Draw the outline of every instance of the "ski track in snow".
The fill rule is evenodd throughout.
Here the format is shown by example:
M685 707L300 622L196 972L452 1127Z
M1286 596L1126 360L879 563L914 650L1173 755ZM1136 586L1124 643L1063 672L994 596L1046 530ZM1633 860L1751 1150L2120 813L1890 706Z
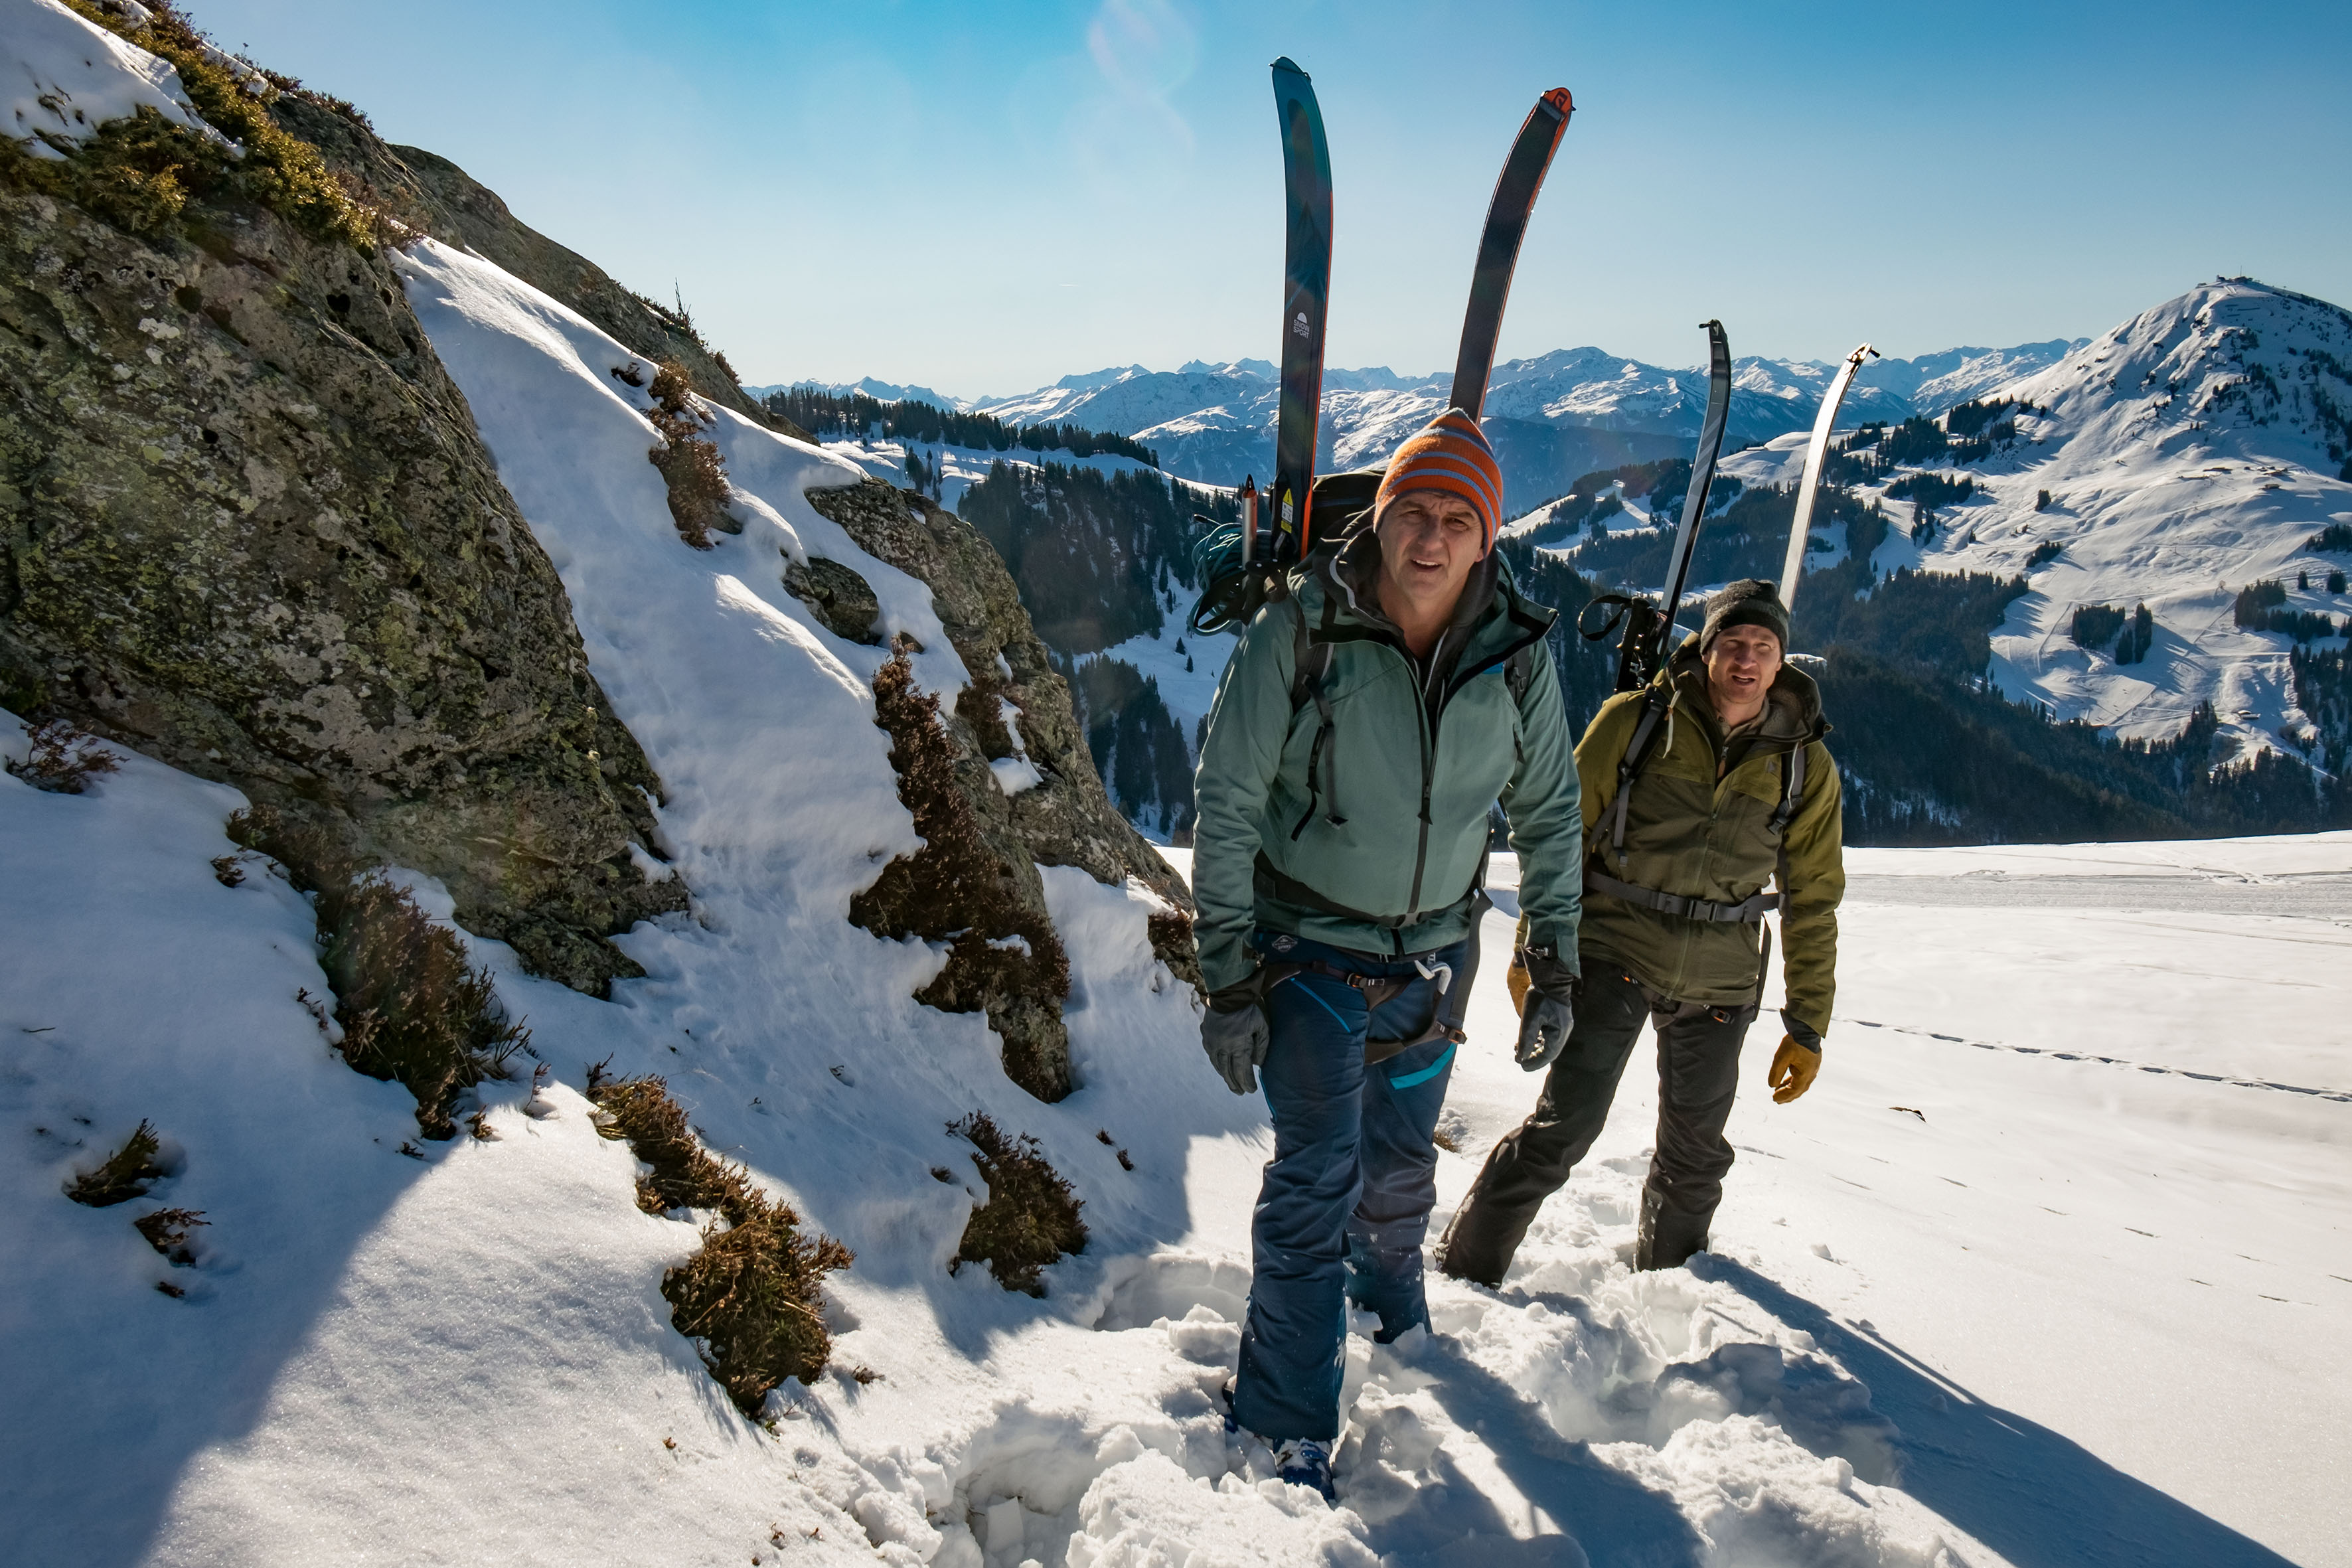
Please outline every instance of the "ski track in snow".
M715 411L745 531L697 553L675 536L626 353L577 317L478 259L425 241L401 258L412 300L570 595L593 670L665 780L660 842L695 905L620 939L648 973L601 1003L525 975L501 943L473 942L555 1081L485 1087L492 1140L398 1150L415 1132L406 1093L341 1067L298 993L325 996L304 901L254 857L238 888L214 876L235 794L136 757L78 798L0 778L0 1068L5 1443L0 1462L0 1554L14 1563L847 1560L982 1568L1173 1563L2215 1564L2346 1559L2343 1312L2352 1295L2340 1097L2244 1093L2241 1082L2337 1082L2348 979L2338 926L2285 918L2137 919L2094 910L1851 908L1840 1016L1821 1086L1790 1109L1745 1086L1717 1251L1686 1271L1636 1276L1628 1262L1654 1095L1636 1070L1593 1158L1544 1211L1501 1291L1433 1281L1435 1333L1387 1348L1349 1339L1339 1510L1272 1481L1263 1447L1225 1438L1217 1409L1247 1284L1247 1218L1270 1141L1260 1100L1231 1097L1198 1057L1193 1001L1150 955L1144 896L1058 868L1043 874L1074 968L1069 1016L1080 1090L1045 1107L1004 1079L986 1023L913 1004L940 955L849 926L847 898L913 842L866 689L880 653L835 639L781 587L784 556L830 555L865 574L935 690L964 679L921 586L858 552L801 493L856 477L849 464ZM834 1369L772 1401L772 1431L741 1419L670 1326L659 1277L697 1244L694 1225L636 1211L627 1150L594 1136L575 1086L608 1055L615 1070L666 1073L706 1139L860 1255L827 1285ZM1094 1238L1034 1301L947 1267L979 1183L943 1123L975 1108L1035 1136L1084 1197ZM1535 1088L1510 1063L1499 910L1445 1121L1439 1224ZM89 1211L58 1194L146 1115L168 1138L169 1178L137 1204ZM170 1268L126 1223L165 1204L209 1216L195 1265ZM1951 851L1886 870L1958 877L1979 851ZM2167 870L2231 849L2120 847Z

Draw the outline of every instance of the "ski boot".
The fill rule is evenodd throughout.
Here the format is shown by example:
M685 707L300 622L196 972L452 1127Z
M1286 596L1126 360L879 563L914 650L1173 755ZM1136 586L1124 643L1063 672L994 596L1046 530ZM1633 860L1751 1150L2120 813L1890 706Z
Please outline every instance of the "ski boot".
M1332 1468L1331 1446L1325 1441L1307 1438L1286 1439L1275 1450L1276 1478L1285 1483L1310 1487L1318 1492L1328 1504L1337 1504Z

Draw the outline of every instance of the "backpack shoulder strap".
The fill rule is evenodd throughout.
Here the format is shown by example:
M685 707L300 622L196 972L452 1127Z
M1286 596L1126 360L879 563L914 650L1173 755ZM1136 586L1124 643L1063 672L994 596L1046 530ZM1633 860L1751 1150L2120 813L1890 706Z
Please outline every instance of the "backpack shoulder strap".
M1330 666L1332 647L1328 641L1318 642L1311 638L1306 607L1294 597L1289 600L1293 619L1294 673L1291 688L1291 700L1294 714L1310 700L1322 701L1321 686Z
M1506 683L1515 704L1523 704L1534 677L1533 650L1538 645L1529 644L1514 650L1506 660L1504 669Z
M1655 741L1658 725L1673 701L1671 694L1654 685L1644 696L1641 713L1618 767L1617 785L1609 811L1611 846L1622 868L1625 858L1623 847L1630 794Z
M1783 756L1783 795L1769 818L1769 824L1776 835L1784 836L1790 823L1801 806L1806 771L1806 750L1810 742L1801 742Z
M1305 606L1294 597L1294 672L1291 694L1294 716L1310 702L1318 709L1319 722L1307 766L1308 802L1289 837L1296 841L1322 805L1332 826L1344 826L1347 819L1336 810L1336 748L1331 744L1335 727L1334 711L1326 685L1333 656L1333 643L1311 637Z

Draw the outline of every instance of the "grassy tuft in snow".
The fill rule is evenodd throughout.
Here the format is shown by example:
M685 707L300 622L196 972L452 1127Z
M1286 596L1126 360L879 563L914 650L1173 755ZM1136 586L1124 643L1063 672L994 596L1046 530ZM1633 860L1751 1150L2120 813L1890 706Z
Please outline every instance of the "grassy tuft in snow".
M336 993L335 1016L344 1031L339 1049L352 1068L376 1079L401 1082L416 1097L419 1130L429 1140L448 1140L457 1134L456 1104L466 1089L508 1076L508 1062L529 1043L529 1030L503 1016L488 970L472 966L458 935L430 919L404 889L353 861L324 829L292 825L272 807L259 806L233 815L226 827L231 839L273 857L286 866L297 886L314 893L323 967Z
M603 1111L598 1129L607 1138L625 1139L649 1169L638 1181L638 1206L655 1215L679 1208L717 1210L719 1216L704 1227L700 1250L664 1276L661 1289L673 1307L673 1325L682 1333L703 1340L705 1364L745 1415L758 1419L770 1393L790 1376L811 1383L826 1364L832 1343L820 1314L823 1276L855 1260L849 1249L829 1236L803 1237L795 1210L757 1190L743 1169L717 1159L704 1150L661 1077L606 1079L600 1066L591 1069L586 1095Z
M108 1207L144 1195L149 1183L167 1173L155 1163L161 1143L150 1121L142 1120L122 1147L94 1171L78 1175L66 1188L66 1194L77 1203L94 1207Z
M101 748L97 741L62 721L51 721L28 731L29 753L22 763L12 759L5 763L6 772L47 793L77 795L83 794L89 779L118 771L117 759Z
M600 1066L591 1068L587 1095L604 1113L610 1123L599 1122L608 1137L625 1138L648 1169L638 1177L638 1207L656 1215L683 1208L718 1210L731 1218L749 1212L754 1192L744 1171L709 1155L689 1126L685 1110L667 1093L666 1080L657 1075L617 1079L606 1078Z
M1032 1134L1009 1139L986 1112L976 1112L949 1125L949 1132L973 1144L972 1160L989 1188L989 1200L973 1210L962 1237L955 1263L985 1262L1002 1286L1041 1297L1045 1294L1040 1271L1061 1257L1084 1251L1088 1234L1079 1214L1084 1203L1044 1156L1039 1142Z
M431 921L404 889L371 874L320 888L318 903L321 931L331 933L321 962L338 994L338 1016L346 1032L340 1049L352 1068L372 1077L400 1081L416 1096L419 1128L431 1140L455 1136L454 1107L460 1093L487 1079L505 1079L508 1060L528 1041L528 1031L498 1015L489 972L470 967L457 935Z
M167 1208L138 1218L131 1223L154 1249L175 1267L191 1267L197 1261L193 1232L210 1224L201 1212L182 1208Z
M650 390L656 405L646 416L665 438L665 444L650 450L647 458L664 476L669 509L681 538L695 549L710 550L709 528L717 526L727 531L740 531L740 525L730 527L724 510L732 491L718 446L704 436L704 416L692 401L689 379L682 365L666 361L656 370Z
M1006 1026L1015 1015L1033 1010L1057 1012L1070 987L1068 957L1049 920L1018 902L1010 868L982 837L978 819L956 783L957 749L939 719L937 697L915 689L910 663L902 653L884 664L875 679L877 723L892 736L890 761L899 776L898 793L925 847L891 861L873 885L851 899L850 918L863 928L894 940L911 936L950 944L947 964L916 999L946 1012L988 1011L1003 1041L1006 1075L1040 1100L1056 1101L1071 1090L1066 1072L1045 1062L1025 1028Z

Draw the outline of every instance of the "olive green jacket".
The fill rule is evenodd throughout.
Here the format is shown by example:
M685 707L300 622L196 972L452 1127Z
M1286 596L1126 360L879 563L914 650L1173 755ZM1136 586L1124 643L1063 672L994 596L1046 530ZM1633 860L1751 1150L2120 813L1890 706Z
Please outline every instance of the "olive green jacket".
M1590 865L1617 879L1655 891L1725 903L1738 903L1768 887L1785 847L1788 875L1780 918L1788 1011L1819 1036L1827 1033L1833 1001L1838 906L1844 889L1840 779L1828 751L1818 687L1804 671L1784 665L1757 726L1729 742L1706 697L1695 637L1679 647L1652 686L1672 694L1672 706L1652 740L1649 757L1631 786L1622 858L1611 839L1619 767L1642 713L1644 692L1622 692L1603 703L1577 749ZM1757 998L1761 967L1759 924L1688 920L1588 889L1580 940L1586 961L1620 963L1650 988L1677 1000L1715 1005L1747 1005ZM1786 755L1801 744L1807 755L1800 803L1781 843L1769 821L1782 797Z
M1418 666L1376 603L1377 539L1366 529L1337 553L1292 573L1290 596L1264 608L1244 631L1221 679L1197 767L1193 882L1202 974L1213 992L1247 980L1257 963L1246 944L1257 926L1361 952L1404 954L1446 946L1468 934L1474 914L1468 893L1486 868L1491 805L1500 799L1521 864L1521 903L1540 940L1574 952L1580 892L1578 779L1564 702L1545 638L1557 615L1520 595L1502 562L1491 556L1475 570L1428 665ZM1326 755L1316 755L1324 722L1314 700L1293 701L1302 619L1310 644L1331 649L1323 685L1333 712ZM1285 895L1259 872L1259 861L1331 904L1403 923L1367 923ZM1515 699L1504 671L1511 654L1528 648L1526 689Z

